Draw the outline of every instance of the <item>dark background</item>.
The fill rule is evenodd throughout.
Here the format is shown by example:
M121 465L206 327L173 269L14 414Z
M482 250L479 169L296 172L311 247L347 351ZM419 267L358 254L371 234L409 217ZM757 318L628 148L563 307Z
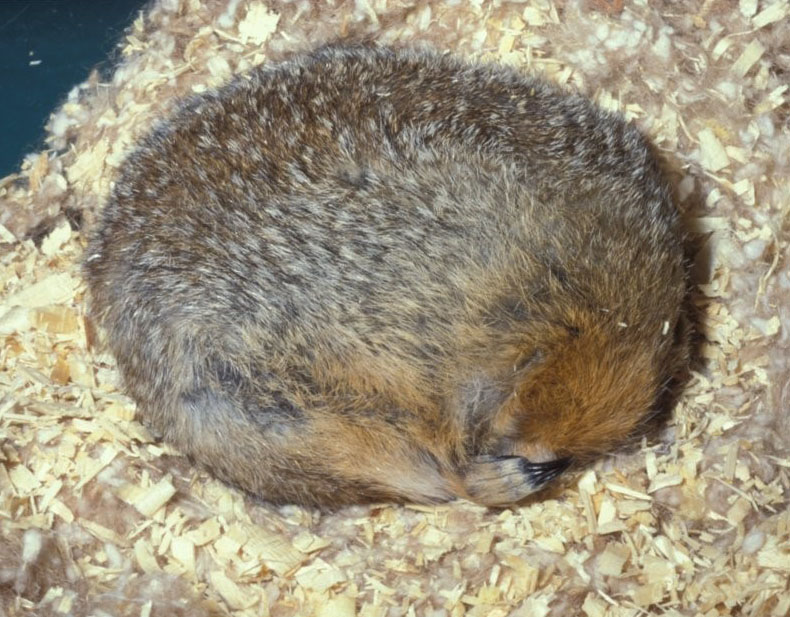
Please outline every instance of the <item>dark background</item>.
M65 98L71 88L86 79L91 70L96 67L107 71L116 57L116 47L124 30L137 16L145 0L0 0L0 178L17 171L24 155L43 148L44 126L50 114ZM31 61L39 61L39 65L30 65Z

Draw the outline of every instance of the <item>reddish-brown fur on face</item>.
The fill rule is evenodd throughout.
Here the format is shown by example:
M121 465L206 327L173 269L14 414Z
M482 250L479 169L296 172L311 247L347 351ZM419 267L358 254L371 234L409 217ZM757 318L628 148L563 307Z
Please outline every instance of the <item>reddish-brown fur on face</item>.
M607 332L598 326L592 326L587 329L567 333L518 387L512 411L520 440L530 444L538 444L559 457L587 458L609 451L631 435L655 403L659 375L653 351L645 348L644 342L632 343L619 332Z

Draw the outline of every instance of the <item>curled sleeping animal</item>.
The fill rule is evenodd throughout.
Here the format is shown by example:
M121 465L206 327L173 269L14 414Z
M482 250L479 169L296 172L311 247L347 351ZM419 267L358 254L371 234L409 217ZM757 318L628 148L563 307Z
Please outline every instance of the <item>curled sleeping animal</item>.
M510 504L541 488L574 461L585 461L610 450L638 432L687 365L689 330L683 308L688 284L678 215L653 154L639 131L582 98L505 67L469 63L433 52L340 43L255 70L219 89L188 100L128 157L86 253L84 272L89 284L91 314L104 329L126 386L142 417L156 432L222 479L273 502L326 505L385 500L427 502L464 498L491 505Z

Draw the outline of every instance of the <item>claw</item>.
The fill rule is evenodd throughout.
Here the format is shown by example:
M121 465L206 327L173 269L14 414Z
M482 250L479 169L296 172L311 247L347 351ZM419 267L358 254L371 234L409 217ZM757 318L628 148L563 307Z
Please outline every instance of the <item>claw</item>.
M520 458L520 469L527 477L535 490L539 489L557 477L569 467L571 463L571 458L565 458L542 462L534 463L524 458Z
M476 457L466 469L463 481L468 497L479 503L493 506L514 503L539 490L569 467L571 460L566 458L543 462L534 463L522 457L516 456L495 456L488 455Z

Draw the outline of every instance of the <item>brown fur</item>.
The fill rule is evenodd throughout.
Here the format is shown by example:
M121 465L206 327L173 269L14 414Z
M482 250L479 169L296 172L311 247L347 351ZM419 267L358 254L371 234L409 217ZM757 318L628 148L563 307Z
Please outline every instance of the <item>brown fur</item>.
M390 499L428 502L463 497L489 504L513 503L539 488L564 468L563 456L584 459L610 450L636 431L686 365L688 341L683 312L686 276L676 212L650 150L638 131L583 99L501 67L469 65L434 53L336 45L257 71L220 90L189 101L129 157L86 256L85 271L92 297L92 312L104 327L126 384L144 419L167 439L222 478L273 501L324 504Z

